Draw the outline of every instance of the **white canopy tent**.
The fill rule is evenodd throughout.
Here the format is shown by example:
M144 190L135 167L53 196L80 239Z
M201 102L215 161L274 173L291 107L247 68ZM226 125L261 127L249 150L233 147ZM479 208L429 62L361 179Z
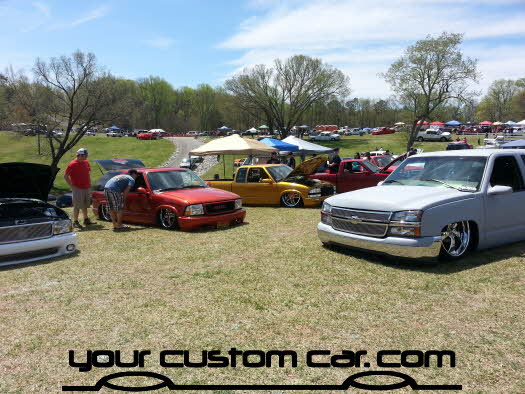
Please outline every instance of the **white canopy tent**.
M525 119L521 121L516 124L522 125L525 125Z
M191 155L199 156L214 155L222 155L226 154L237 155L248 155L267 154L273 152L277 152L278 150L256 140L241 137L237 134L232 135L227 137L215 139L197 148L190 152Z
M237 134L232 135L227 137L215 139L197 148L190 152L190 155L200 156L213 155L257 155L270 154L273 152L278 152L278 149L269 146L256 140L241 137ZM226 168L224 157L223 158L223 166L224 176L226 173Z
M298 152L304 155L309 154L326 154L330 153L334 150L331 148L316 144L301 139L294 136L290 136L282 140L284 142L298 146L299 148Z

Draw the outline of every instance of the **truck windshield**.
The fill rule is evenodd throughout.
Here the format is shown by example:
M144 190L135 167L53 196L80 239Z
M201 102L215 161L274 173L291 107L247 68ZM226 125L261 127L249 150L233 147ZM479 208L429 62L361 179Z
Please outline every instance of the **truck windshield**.
M384 182L385 185L392 184L398 185L415 186L450 187L462 191L471 192L479 190L480 185L486 163L486 157L466 157L441 156L437 157L416 157L405 160Z
M267 169L270 174L274 179L277 183L285 178L292 172L292 168L288 166L284 165L280 166L277 166L267 167Z
M155 192L160 192L172 190L178 190L188 188L204 188L208 187L204 181L192 171L176 170L168 171L154 172L147 174L151 189Z

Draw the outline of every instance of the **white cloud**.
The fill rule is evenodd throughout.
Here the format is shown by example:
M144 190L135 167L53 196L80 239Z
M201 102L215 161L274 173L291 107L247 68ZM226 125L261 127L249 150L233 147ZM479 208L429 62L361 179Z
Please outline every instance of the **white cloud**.
M504 61L490 57L491 49L496 48L495 44L484 46L484 51L478 52L471 43L480 41L503 42L509 37L525 37L525 7L519 7L523 0L398 0L394 2L387 0L306 0L299 3L295 0L282 1L277 3L270 0L257 0L255 6L266 6L266 11L255 18L251 17L243 22L236 33L221 43L219 47L226 50L242 51L242 55L230 62L238 70L254 64L269 64L277 57L284 58L298 53L322 58L326 62L334 65L350 75L354 95L383 97L391 93L385 83L376 74L386 71L389 65L402 54L404 48L429 34L436 35L444 31L465 33L465 48L471 48L468 55L480 59L480 69L484 76L483 82L494 76L509 74L515 75L520 68L525 70L522 45L510 45Z
M171 38L163 36L162 36L157 37L152 39L142 41L147 45L154 48L159 49L165 50L170 48L175 44L175 40Z
M74 27L85 23L105 16L109 12L109 8L106 6L102 6L92 10L82 17L77 19L70 23L70 26Z
M49 6L43 3L39 2L33 2L32 5L43 14L44 17L49 18L51 17L51 10Z

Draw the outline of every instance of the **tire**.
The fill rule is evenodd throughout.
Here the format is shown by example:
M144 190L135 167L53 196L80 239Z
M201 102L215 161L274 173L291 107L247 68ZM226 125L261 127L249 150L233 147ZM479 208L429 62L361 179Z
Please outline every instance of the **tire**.
M99 217L103 220L109 222L111 222L111 216L110 216L108 207L106 203L102 203L104 204L100 204L99 209Z
M445 137L441 137L440 140L442 142L446 142L446 138Z
M424 138L423 140L423 137L417 137L417 141L422 142L423 142Z
M178 228L178 224L176 211L172 209L168 208L161 208L158 214L158 219L159 223L162 228L167 229L173 230Z
M283 206L289 208L295 208L303 206L303 201L301 195L297 192L293 191L291 192L287 192L281 195L281 206Z
M442 240L441 242L440 259L445 260L458 260L466 255L472 248L475 239L474 228L468 221L463 221L452 223L443 228L441 234Z

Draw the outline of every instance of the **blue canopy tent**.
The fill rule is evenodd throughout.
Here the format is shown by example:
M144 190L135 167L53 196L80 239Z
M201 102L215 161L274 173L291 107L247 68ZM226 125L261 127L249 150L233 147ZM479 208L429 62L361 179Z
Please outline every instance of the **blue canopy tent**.
M517 125L517 123L513 121L510 120L504 124L508 125Z
M453 121L450 121L444 124L447 126L457 126L461 125L461 122L455 120L451 120Z
M120 128L118 126L114 125L108 128L111 130L120 130Z
M295 152L299 150L299 147L296 145L281 141L276 139L270 138L263 138L263 139L259 141L269 146L277 149L281 151Z
M501 148L506 149L525 149L525 139L520 139L522 140L517 140L506 143L502 145L501 144Z

